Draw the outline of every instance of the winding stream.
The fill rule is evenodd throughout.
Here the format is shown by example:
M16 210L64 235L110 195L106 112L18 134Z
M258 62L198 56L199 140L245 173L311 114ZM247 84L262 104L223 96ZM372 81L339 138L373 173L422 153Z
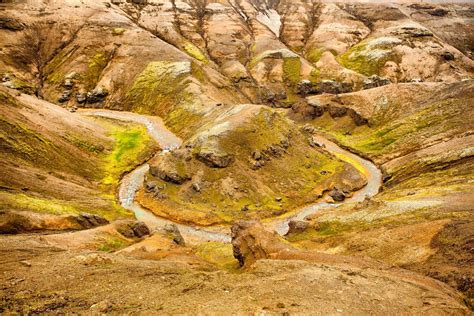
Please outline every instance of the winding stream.
M185 239L191 239L203 241L215 241L228 243L232 240L228 234L202 229L193 226L175 223L172 221L156 216L135 202L135 197L136 193L143 185L145 176L149 169L148 163L145 163L123 177L120 183L118 197L121 205L134 213L137 219L144 222L152 229L173 223L177 226ZM326 150L334 154L339 154L359 164L363 170L368 182L366 186L353 194L353 196L338 204L333 204L322 201L312 204L301 209L295 214L282 219L278 219L266 224L267 226L271 227L281 235L287 234L288 228L288 224L290 220L304 220L304 218L328 207L337 207L346 203L351 203L363 201L367 197L371 197L377 194L382 181L382 175L379 169L371 162L346 150L341 148L334 143L320 136L314 136L315 141L324 146ZM77 113L83 115L107 118L138 123L144 125L150 135L163 149L158 155L171 151L181 146L182 140L168 130L161 119L157 117L142 115L130 112L88 109L89 110L81 110Z

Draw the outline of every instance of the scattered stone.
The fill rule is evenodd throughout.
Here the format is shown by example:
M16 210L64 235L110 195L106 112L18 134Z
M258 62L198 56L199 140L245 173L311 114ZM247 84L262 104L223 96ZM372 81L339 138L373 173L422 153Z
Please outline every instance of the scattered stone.
M297 84L296 91L299 94L303 96L305 96L313 92L313 89L314 87L312 82L308 80L302 80Z
M241 209L242 212L245 212L249 210L249 206L248 205L244 205Z
M0 29L4 29L12 31L19 31L24 29L24 24L19 21L15 19L11 18L4 17L0 17Z
M112 307L112 305L110 301L106 299L104 300L92 305L90 308L90 310L94 312L105 313L109 311Z
M280 302L278 303L277 304L277 308L285 308L285 304Z
M262 153L259 151L257 150L252 153L252 158L258 161L259 159L260 161L263 157L262 158Z
M176 184L182 184L191 179L192 178L188 173L185 165L182 159L171 152L169 152L164 155L160 156L156 159L153 160L150 164L150 172L152 175L161 179L164 181Z
M80 104L85 103L87 99L87 97L85 93L77 93L76 96L76 101Z
M448 51L446 51L442 53L441 56L444 60L449 61L454 60L455 58L454 54Z
M23 260L19 262L24 266L29 267L33 266L32 265L29 261L25 260Z
M147 225L143 222L139 221L132 225L132 229L136 237L140 238L142 237L150 234L150 231Z
M146 182L145 185L145 191L148 193L155 193L159 191L158 187L156 183L157 182Z
M441 8L435 8L437 9L433 9L426 12L429 12L427 13L433 16L437 16L440 17L445 16L450 12L445 9Z
M353 91L353 86L351 83L347 82L339 82L331 80L324 80L322 81L317 83L314 88L315 93L326 93L333 94L348 93Z
M292 220L290 220L289 224L288 222L289 229L286 235L303 232L309 227L309 223L304 221Z
M194 183L193 182L192 187L194 190L194 191L199 193L200 191L201 193L201 188L199 184L200 183Z
M63 103L69 101L71 97L71 90L64 90L60 97L58 98L58 102Z
M275 201L279 202L282 201L282 197L281 196L277 196L276 198L275 196Z
M309 134L313 134L315 133L315 129L312 125L308 124L305 124L302 128L303 131L309 133Z
M169 234L173 241L177 244L183 246L185 246L185 241L181 234L177 225L173 224L166 224L164 228L165 232Z
M346 197L343 191L339 189L335 188L329 192L329 196L333 198L335 202L336 201L339 202L344 201L344 200Z
M67 88L68 89L72 89L74 84L72 80L70 79L65 79L64 84L63 82L63 86Z
M73 71L74 72L71 72L67 74L65 74L67 75L63 78L68 79L70 80L75 78L77 77L77 73Z
M111 259L102 255L94 253L91 254L83 255L76 256L75 259L80 263L87 266L108 264L113 263Z
M198 160L202 162L208 166L212 168L225 168L229 166L234 160L233 156L227 153L217 150L210 149L202 149L198 152L195 155Z
M86 229L104 225L109 224L109 221L102 217L96 214L81 213L81 214L73 216L72 215L72 220L78 223L81 227Z
M410 82L415 83L419 83L423 82L423 79L421 78L414 78L410 80Z
M117 230L120 234L127 238L141 238L145 236L150 234L150 231L148 227L145 223L140 221L136 222L132 222L128 221L118 225Z
M87 93L87 103L91 104L96 103L102 102L108 95L108 91L100 86L92 91Z
M364 80L363 85L363 89L369 89L378 87L390 84L391 82L388 78L377 76L379 75L373 75Z
M328 109L328 111L331 117L334 118L342 117L348 113L348 109L347 107L331 106Z

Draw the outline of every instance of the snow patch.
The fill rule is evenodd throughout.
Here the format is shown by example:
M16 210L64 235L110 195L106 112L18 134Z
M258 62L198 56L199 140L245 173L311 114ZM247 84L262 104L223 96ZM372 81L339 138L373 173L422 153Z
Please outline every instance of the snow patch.
M277 37L279 37L280 28L281 24L281 18L277 11L273 9L269 9L262 12L259 12L256 18L259 22L268 27L276 36Z

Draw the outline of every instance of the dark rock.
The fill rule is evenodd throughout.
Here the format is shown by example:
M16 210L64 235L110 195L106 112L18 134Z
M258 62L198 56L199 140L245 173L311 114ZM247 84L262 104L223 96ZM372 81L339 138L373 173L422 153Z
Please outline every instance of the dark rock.
M24 24L19 21L15 19L6 17L0 17L0 29L4 29L14 31L19 31L24 29Z
M441 53L441 56L444 60L449 61L454 60L455 58L454 54L448 51Z
M319 117L323 115L325 110L323 106L317 102L312 101L308 103L310 105L310 109L308 114L312 120L313 119Z
M87 99L87 97L85 93L77 93L76 96L76 101L80 104L85 103Z
M440 17L445 16L450 12L445 9L441 8L437 8L435 9L429 10L428 13L429 14L433 16L437 16Z
M314 92L317 93L323 93L336 94L352 92L353 88L352 84L348 82L339 82L331 80L324 80L322 81L317 83L314 88Z
M109 224L109 221L99 215L86 213L82 213L76 216L73 216L73 218L81 227L86 228L91 228Z
M192 187L195 192L201 192L201 187L199 183L194 183L193 182Z
M126 221L128 222L121 223L118 225L117 230L120 234L127 238L142 238L142 237L150 234L150 231L148 227L145 223L141 222L134 222Z
M197 159L205 164L210 167L215 168L226 168L234 161L234 157L232 155L216 150L203 149L195 154L196 158Z
M99 87L90 92L87 93L87 103L91 104L101 102L108 96L108 91L103 88Z
M305 96L313 92L314 92L314 86L312 82L308 80L302 80L297 84L296 91L299 94L303 96Z
M261 152L257 150L252 153L252 157L254 160L258 160L257 161L262 159L263 157Z
M131 227L133 231L135 236L139 238L150 234L150 231L147 225L143 222L140 221L135 223Z
M302 127L302 131L303 131L310 134L314 134L315 133L315 129L312 125L308 124L306 124Z
M292 234L295 233L299 233L303 232L309 227L309 223L305 221L291 220L290 220L289 224L288 222L289 229L286 235Z
M70 90L70 88L71 90L74 84L72 80L70 79L65 79L63 86Z
M368 119L367 119L363 117L358 113L354 110L353 109L349 109L348 111L349 115L357 126L360 126L368 124Z
M154 182L146 182L145 185L145 190L147 193L151 193L158 192L159 190L157 184Z
M191 179L191 177L188 173L186 169L185 165L181 158L177 156L172 152L169 152L164 155L157 158L150 162L150 172L153 176L158 177L164 181L177 184L182 184L187 181Z
M334 200L339 202L344 201L344 200L346 197L343 191L336 188L335 188L329 192L329 196L331 196Z
M185 241L180 232L178 228L175 224L166 224L164 228L165 232L169 234L173 241L177 244L183 246L185 246Z
M58 102L63 103L69 101L71 97L71 90L66 90L64 91L63 91L62 95L58 98Z
M364 80L363 85L363 89L369 89L378 87L390 84L392 82L387 78L381 77L377 75L373 75Z
M251 164L251 169L253 170L257 170L264 166L265 165L265 161L263 160L257 160L259 161L254 160L250 162Z
M347 114L348 110L346 107L330 106L328 109L330 116L334 118L341 117Z

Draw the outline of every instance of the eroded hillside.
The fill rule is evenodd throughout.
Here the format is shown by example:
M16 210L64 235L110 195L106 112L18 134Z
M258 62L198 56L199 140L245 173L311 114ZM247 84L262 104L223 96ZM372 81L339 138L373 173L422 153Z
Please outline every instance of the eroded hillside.
M375 3L303 1L199 0L24 1L0 3L0 233L16 236L1 236L0 259L3 267L0 312L36 313L89 312L189 313L190 309L203 314L334 314L389 313L468 314L473 305L473 144L473 5L469 3Z

